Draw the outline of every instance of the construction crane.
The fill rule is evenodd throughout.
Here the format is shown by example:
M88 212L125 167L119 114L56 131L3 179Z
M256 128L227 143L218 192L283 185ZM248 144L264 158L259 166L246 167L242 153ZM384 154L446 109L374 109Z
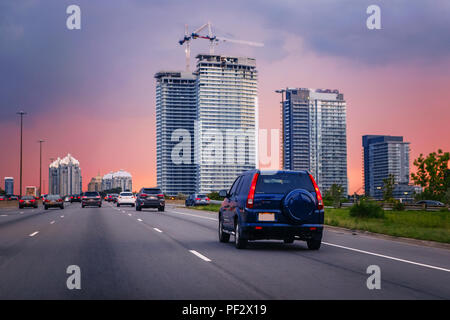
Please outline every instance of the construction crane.
M190 71L190 41L198 38L208 40L210 41L210 47L209 51L212 56L214 53L214 47L220 42L228 42L233 43L253 46L258 47L263 47L264 45L263 43L232 39L222 37L218 37L212 34L212 26L210 22L208 22L197 29L189 35L188 28L186 24L185 31L185 35L183 39L179 41L180 46L184 44L186 45L185 51L186 55L186 71ZM208 28L208 35L202 35L199 33Z
M186 45L185 49L186 61L186 71L189 72L190 70L190 52L191 48L190 47L190 43L192 39L196 39L198 36L199 38L198 33L202 31L206 28L208 27L208 35L212 35L211 24L208 22L197 29L190 35L188 30L188 26L186 23L185 28L185 34L183 39L179 40L179 44L182 45Z

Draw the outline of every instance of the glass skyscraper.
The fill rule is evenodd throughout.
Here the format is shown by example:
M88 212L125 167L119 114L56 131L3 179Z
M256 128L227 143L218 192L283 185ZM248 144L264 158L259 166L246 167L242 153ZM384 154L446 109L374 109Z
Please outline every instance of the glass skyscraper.
M322 192L326 192L334 184L340 185L343 189L343 195L347 195L348 191L347 166L346 121L346 103L342 94L337 90L330 90L298 88L286 88L282 111L283 145L284 170L308 170L315 178Z
M387 179L390 174L395 177L396 189L403 185L408 189L407 191L412 188L407 188L409 181L409 142L404 142L402 136L366 135L362 139L364 163L364 187L366 195L378 199L382 199L383 195L383 179ZM402 195L394 196L396 199Z
M62 159L59 158L50 164L49 169L49 194L52 194L64 196L78 194L82 193L82 181L80 165L79 161L77 160L69 154Z
M166 72L162 71L155 74L156 82L156 141L157 183L164 193L171 195L177 195L178 193L191 194L195 192L195 185L196 167L194 163L193 145L194 129L194 125L196 118L196 77L194 74L185 72ZM175 131L180 129L190 135L190 153L187 158L191 160L178 163L173 161L172 151L177 144L181 142Z
M228 189L238 175L245 171L255 168L257 161L257 131L258 127L257 84L256 60L252 58L223 56L219 55L199 54L197 58L197 108L196 112L197 116L195 147L197 192L206 193L223 189Z

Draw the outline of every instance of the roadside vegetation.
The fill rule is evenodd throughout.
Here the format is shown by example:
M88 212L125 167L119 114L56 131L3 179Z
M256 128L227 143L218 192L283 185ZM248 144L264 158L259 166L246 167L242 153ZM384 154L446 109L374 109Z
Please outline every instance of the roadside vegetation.
M325 209L325 224L327 225L346 228L354 230L366 231L394 236L447 243L450 243L450 211L439 211L435 212L429 211L396 211L398 210L385 211L375 203L363 203L362 205L345 208L329 208ZM220 204L212 204L203 206L189 207L198 210L218 212L220 208Z
M355 230L362 230L394 236L441 242L446 243L450 243L450 211L439 211L435 212L427 211L384 211L384 217L356 217L351 215L351 208L343 208L337 209L333 208L325 209L325 224Z

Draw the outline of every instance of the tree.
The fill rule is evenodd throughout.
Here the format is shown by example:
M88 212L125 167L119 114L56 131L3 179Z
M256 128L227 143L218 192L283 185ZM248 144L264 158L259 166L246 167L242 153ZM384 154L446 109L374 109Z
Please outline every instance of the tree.
M391 201L393 198L393 194L395 183L395 176L391 174L389 174L387 178L383 179L383 200L386 201Z
M329 190L325 193L325 197L324 198L329 201L332 201L333 205L335 208L339 208L341 205L341 199L343 195L343 187L337 184L332 184L332 185Z
M449 166L450 152L444 152L440 149L436 152L431 152L425 159L422 153L418 158L414 160L414 164L417 168L417 172L410 175L414 183L424 188L423 193L419 195L421 198L425 198L437 200L442 200L450 185L449 170L448 164Z
M4 195L5 193L5 192L1 187L0 189L0 195Z

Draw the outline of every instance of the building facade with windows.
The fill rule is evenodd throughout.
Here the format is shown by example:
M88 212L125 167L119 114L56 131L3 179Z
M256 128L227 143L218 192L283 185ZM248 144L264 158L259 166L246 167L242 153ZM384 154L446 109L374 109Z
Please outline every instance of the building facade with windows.
M112 189L117 188L121 188L122 192L124 191L128 191L132 192L132 175L128 172L122 169L116 172L111 172L103 176L101 184L101 191L111 190Z
M57 194L63 196L78 194L82 193L82 181L80 165L79 161L74 158L70 153L62 159L60 157L50 164L49 169L49 194Z
M4 188L6 195L13 195L14 193L14 178L12 177L6 177L4 178L5 190Z
M181 193L188 195L195 192L196 178L195 170L193 142L194 134L194 125L196 118L196 75L186 72L171 72L163 71L155 74L156 84L156 137L157 184L165 194L174 195ZM179 148L180 143L185 144L183 148Z
M288 88L284 90L285 98L282 102L282 123L283 167L287 170L308 170L315 178L322 192L329 190L334 183L343 187L343 194L348 195L347 158L346 127L346 102L342 93L337 90L298 88Z
M252 58L203 54L197 56L196 80L197 94L195 140L196 183L196 192L207 193L229 188L238 175L257 166L257 154L258 112L257 87L258 73L256 69L256 60Z
M98 176L92 178L88 185L88 191L95 191L99 192L102 191L102 186L103 180L102 176L98 175Z
M364 135L362 138L364 167L364 185L365 195L370 196L376 199L383 199L383 181L390 175L394 175L396 186L394 192L394 197L399 198L402 193L408 192L412 193L414 188L413 186L408 187L409 181L409 160L410 146L409 142L404 142L402 136L372 135Z

